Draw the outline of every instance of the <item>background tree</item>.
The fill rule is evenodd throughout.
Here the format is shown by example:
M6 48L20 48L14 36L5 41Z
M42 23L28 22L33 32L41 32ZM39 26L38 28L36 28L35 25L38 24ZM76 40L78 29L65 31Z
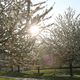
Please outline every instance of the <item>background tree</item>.
M54 28L50 30L51 34L51 37L46 40L51 44L52 53L54 53L58 54L61 58L60 61L61 59L61 63L62 61L64 65L65 63L69 65L70 71L70 75L73 76L73 72L72 68L75 62L77 65L77 58L79 61L80 49L80 15L75 15L75 11L69 7L67 10L68 11L65 11L64 15L60 15L57 17L53 27L54 27Z

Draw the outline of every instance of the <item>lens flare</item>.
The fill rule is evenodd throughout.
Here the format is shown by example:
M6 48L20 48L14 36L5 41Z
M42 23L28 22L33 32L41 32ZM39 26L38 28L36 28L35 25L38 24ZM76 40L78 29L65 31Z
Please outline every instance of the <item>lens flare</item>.
M35 26L37 25L30 27L29 31L32 36L34 36L38 34L40 30L39 27L40 26Z

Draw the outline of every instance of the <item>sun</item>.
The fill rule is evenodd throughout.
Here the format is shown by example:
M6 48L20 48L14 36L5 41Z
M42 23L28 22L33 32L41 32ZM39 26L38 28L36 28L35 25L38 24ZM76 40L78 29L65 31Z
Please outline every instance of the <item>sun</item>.
M37 36L35 35L39 34L40 28L39 30L39 26L33 25L35 26L31 26L29 30L29 33L33 36Z

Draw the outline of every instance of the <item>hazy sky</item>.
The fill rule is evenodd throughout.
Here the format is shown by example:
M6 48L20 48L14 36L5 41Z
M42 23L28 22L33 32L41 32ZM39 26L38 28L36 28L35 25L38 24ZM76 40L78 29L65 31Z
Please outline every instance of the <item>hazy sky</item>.
M53 10L53 14L57 15L59 13L63 13L69 6L75 10L76 10L76 12L80 13L80 0L48 0L47 2L48 6L51 6L55 1L55 5ZM33 3L35 3L39 1L40 2L41 1L45 1L43 0L32 0Z

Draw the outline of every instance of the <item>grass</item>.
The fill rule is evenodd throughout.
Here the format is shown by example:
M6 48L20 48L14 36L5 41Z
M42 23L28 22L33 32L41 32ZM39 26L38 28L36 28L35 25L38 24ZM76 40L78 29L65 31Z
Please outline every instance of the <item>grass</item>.
M0 80L15 80L17 79L7 78L0 78Z
M66 76L68 77L60 76L62 77L57 76L55 77L46 77L41 80L80 80L80 77L73 77L73 78ZM0 80L17 80L14 78L0 78ZM34 79L36 78L32 79L32 80L36 80ZM40 78L36 79L38 80L39 79L40 80ZM19 79L18 78L18 80L19 80Z
M4 76L13 77L23 77L28 74L16 72L0 72L0 76Z
M65 77L63 76L63 77L60 77L56 75L69 75L69 69L67 70L67 69L57 69L55 70L55 69L45 69L45 70L40 70L40 74L39 75L37 70L28 70L28 71L21 72L19 73L19 72L3 72L3 71L0 71L0 76L21 77L21 78L45 78L45 79L49 79L50 80L50 79L53 80L53 78L55 78L55 80L80 80L80 78L79 79L78 78L74 78L74 79L71 78L69 77ZM73 71L75 75L80 75L80 69L76 70L74 69L74 71ZM2 80L6 80L6 79L2 79ZM9 80L8 78L7 80ZM1 79L0 80L1 80Z
M80 78L76 78L64 77L56 77L54 78L47 78L44 80L80 80Z

